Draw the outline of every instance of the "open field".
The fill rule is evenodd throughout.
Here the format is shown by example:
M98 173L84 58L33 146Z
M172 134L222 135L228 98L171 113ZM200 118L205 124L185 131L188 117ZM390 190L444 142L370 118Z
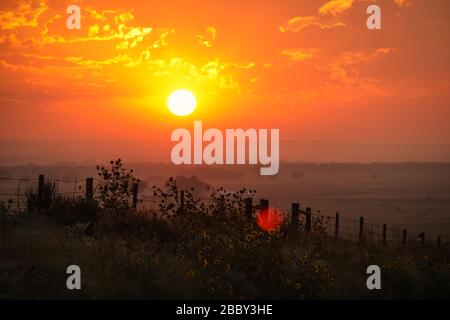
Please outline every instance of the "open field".
M390 221L387 213L401 203L407 215L396 214L392 221L411 221L414 207L432 208L421 200L405 199L400 202L386 196L382 201L355 197L319 199L310 197L309 204L316 210L297 221L292 217L282 223L264 225L261 219L266 204L254 202L254 193L248 189L237 188L237 181L228 182L225 189L206 189L205 177L169 179L159 187L150 187L144 180L138 198L153 197L153 205L150 209L144 202L138 207L135 190L136 180L131 171L123 171L121 161L111 162L111 171L99 167L96 190L89 191L89 182L83 187L83 180L42 180L35 189L35 180L24 175L35 175L34 169L56 179L54 167L32 168L32 172L20 174L23 179L30 178L25 205L18 210L13 201L0 204L0 298L83 299L111 298L194 299L393 299L449 298L450 292L449 246L446 237L441 243L421 242L414 238L402 242L388 234L387 242L381 241L375 225L366 222L358 235L357 224L343 216L339 237L334 235L326 217L321 217L322 211L341 210L350 214L364 211L366 216ZM274 179L265 183L254 179L253 184L266 187L262 191L280 195L274 203L292 200L297 194L294 185L308 186L297 181L281 184ZM74 264L83 269L83 291L65 290L65 268ZM366 268L371 265L380 266L383 275L382 290L366 290ZM430 228L438 229L440 215L429 214ZM71 182L77 186L79 181L81 190L69 188ZM344 190L337 185L335 178L336 195ZM216 174L214 183L225 181ZM332 192L333 188L328 185L322 192ZM307 174L301 173L300 178L307 180ZM9 179L6 183L23 182ZM314 194L312 184L308 196ZM383 183L378 183L378 190L382 190ZM293 179L298 180L299 176L296 172ZM351 224L355 230L347 230ZM353 183L358 175L354 172ZM347 237L353 233L357 238Z
M313 214L319 212L325 215L334 216L337 211L345 218L354 219L364 216L369 223L395 225L415 233L425 232L430 236L450 234L450 164L417 163L373 164L282 164L280 174L274 177L260 177L256 168L230 167L225 169L214 167L177 167L172 165L135 163L129 165L135 168L136 175L142 180L144 188L140 188L140 195L145 199L151 199L142 205L152 205L152 192L150 187L155 184L161 186L170 175L178 178L182 177L185 184L196 188L196 195L201 196L207 184L216 187L222 186L228 190L236 190L243 187L255 189L257 198L265 198L270 200L270 204L289 212L291 202L299 202L302 207L311 207ZM51 166L32 166L0 167L0 177L37 179L39 174L45 174L47 178L64 180L59 183L60 192L76 194L83 191L86 176L95 176L95 165L74 165L60 164ZM0 181L0 193L17 193L17 181ZM37 181L22 182L22 191L31 186L36 186ZM13 198L17 196L2 196L1 199Z

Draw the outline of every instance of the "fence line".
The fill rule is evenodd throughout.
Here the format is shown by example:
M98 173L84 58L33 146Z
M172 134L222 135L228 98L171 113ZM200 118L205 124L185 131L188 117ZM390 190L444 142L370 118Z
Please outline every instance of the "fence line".
M312 214L311 208L302 206L298 203L292 203L291 208L282 210L286 223L301 227L307 232L311 232L319 226L331 237L338 239L346 239L361 242L381 242L385 244L395 242L403 244L419 243L423 246L431 241L424 232L416 234L396 226L381 225L365 222L363 216L358 220L341 217L339 212L334 216L329 216L318 213ZM99 178L87 178L83 181L77 178L73 180L59 179L46 179L44 175L39 175L38 179L20 178L10 178L0 177L0 182L13 182L11 186L16 192L7 191L3 192L0 183L0 202L10 210L20 212L26 207L26 192L37 185L38 198L41 198L45 182L54 183L57 193L65 196L80 197L84 196L89 199L98 199L98 189L102 182ZM138 182L133 187L132 204L135 209L140 204L141 208L157 210L160 197L154 194L154 190L146 186L140 192ZM256 210L269 207L269 200L261 199L259 205L253 205L253 198L247 198L245 208L247 214L254 216ZM449 237L440 235L433 242L440 248L449 248ZM183 210L184 204L184 191L180 191L178 199ZM213 200L210 198L196 198L196 200L207 202Z

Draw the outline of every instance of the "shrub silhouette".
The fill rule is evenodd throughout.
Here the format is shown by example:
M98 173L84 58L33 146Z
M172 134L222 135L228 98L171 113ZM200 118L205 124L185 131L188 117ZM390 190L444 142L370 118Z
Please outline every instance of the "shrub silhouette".
M78 223L86 223L93 222L97 221L98 205L96 201L91 201L83 197L72 198L64 195L58 194L54 198L51 206L47 210L47 215L55 219L61 223L67 225Z
M121 210L130 208L130 197L132 196L135 185L140 180L133 176L133 170L128 170L124 168L120 158L115 161L110 161L111 167L109 170L103 166L97 166L98 175L101 179L101 182L98 188L100 205L104 208Z
M77 197L75 198L64 195L57 192L56 184L53 182L45 182L43 188L41 199L39 199L38 191L34 189L27 190L25 194L26 198L27 208L26 212L30 214L34 214L36 213L50 217L63 224L68 225L76 223L84 223L96 221L96 217L98 210L98 206L97 202L89 200L83 197Z
M41 197L40 197L37 189L32 188L28 189L25 193L27 208L29 212L45 211L51 206L57 194L57 190L56 183L50 181L46 181L43 185Z

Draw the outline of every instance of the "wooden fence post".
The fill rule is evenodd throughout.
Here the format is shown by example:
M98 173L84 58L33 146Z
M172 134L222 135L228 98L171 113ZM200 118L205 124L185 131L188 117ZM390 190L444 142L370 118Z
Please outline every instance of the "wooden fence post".
M335 218L335 238L338 239L339 237L339 214L337 211Z
M38 199L39 205L41 205L43 200L43 196L45 180L45 176L42 174L40 174L38 178Z
M182 213L184 212L185 202L185 192L186 191L182 190L180 192L180 212Z
M137 208L138 198L139 186L139 182L138 182L133 185L133 194L132 205L135 210Z
M441 238L439 235L437 238L437 246L439 250L441 247Z
M266 209L270 208L269 207L269 200L265 199L260 199L260 206L261 210Z
M359 228L359 242L362 243L364 239L364 217L360 217Z
M407 241L407 230L405 229L403 230L402 239L402 244L405 245Z
M299 225L299 216L300 204L298 203L292 203L291 206L291 224L292 224L296 227L300 226Z
M307 232L310 232L311 230L312 225L312 221L311 221L312 219L311 208L306 208L306 221L305 228Z
M86 197L88 200L92 200L93 198L93 178L86 178Z
M383 229L382 240L384 245L386 244L387 240L387 225L385 224L383 224Z
M21 185L21 181L19 178L18 182L17 195L17 208L19 213L21 213L20 199Z
M247 217L252 217L253 215L253 198L246 198L245 200L244 198L245 204L245 213Z

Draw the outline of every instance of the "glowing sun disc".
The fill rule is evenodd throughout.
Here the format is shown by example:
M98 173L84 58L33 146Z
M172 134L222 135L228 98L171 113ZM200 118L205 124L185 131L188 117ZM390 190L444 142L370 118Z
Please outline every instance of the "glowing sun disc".
M197 103L194 95L190 91L182 89L184 90L178 90L172 93L169 97L167 103L169 109L174 115L179 116L186 116L190 114L195 110Z

